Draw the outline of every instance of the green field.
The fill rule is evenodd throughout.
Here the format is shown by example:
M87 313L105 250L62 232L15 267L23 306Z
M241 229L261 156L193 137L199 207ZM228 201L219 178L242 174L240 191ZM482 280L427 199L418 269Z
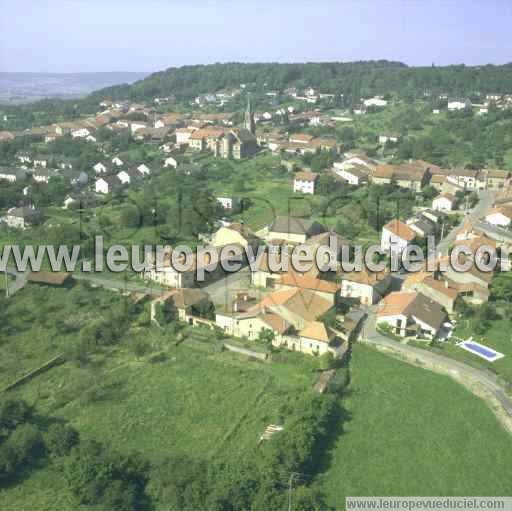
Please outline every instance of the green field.
M318 376L317 359L289 353L278 356L271 363L258 361L217 349L215 338L209 330L186 328L180 332L184 342L176 346L176 334L154 327L138 326L135 321L120 344L97 349L90 356L88 364L80 366L71 361L52 369L8 393L37 406L40 412L66 421L80 432L81 438L99 440L124 453L139 451L153 464L172 456L186 455L193 459L226 463L258 455L258 438L268 424L284 424L293 414L293 403L304 396L313 395L312 387ZM8 302L3 341L0 347L2 359L2 386L76 343L79 333L63 334L63 322L75 314L77 322L89 316L92 305L101 310L119 306L123 298L109 291L83 289L80 285L70 290L29 286ZM23 483L1 490L2 509L76 509L76 502L71 498L55 467L47 465L31 473ZM152 348L146 356L138 358L130 347L130 340L142 335ZM26 312L41 302L37 319ZM28 324L16 319L23 312Z
M97 439L124 453L140 451L150 463L158 463L167 457L185 455L194 460L232 464L244 459L259 459L258 438L268 424L290 424L300 398L313 396L312 386L318 377L318 359L287 352L276 354L270 362L260 362L220 350L212 331L185 327L178 333L145 325L143 315L131 319L131 326L119 344L97 348L84 366L71 361L54 368L9 393L35 405L41 413L65 420L79 431L82 439ZM328 505L340 510L347 495L508 495L512 489L508 474L512 456L512 441L485 403L448 378L416 368L357 344L350 360L351 383L341 402L345 412L331 428L306 477L313 489L324 491ZM20 375L76 343L80 335L75 326L91 320L93 311L100 315L124 302L116 293L77 286L70 290L30 286L11 299L5 309L0 352L2 359L2 385L14 380L12 364L16 363ZM29 473L22 483L1 490L2 510L34 509L71 511L78 508L55 466L47 464ZM152 349L138 358L131 348L132 340L142 336Z
M511 495L512 485L509 475L512 459L512 440L484 403L447 377L437 375L411 366L359 345L354 348L351 364L352 381L349 395L344 401L349 418L326 459L327 469L315 483L327 493L329 503L337 509L343 509L345 496L378 496Z
M66 350L76 343L81 328L89 322L114 306L121 306L126 300L118 294L100 289L91 290L79 285L70 290L54 288L29 284L2 305L2 330L0 334L0 389L16 379Z
M512 324L509 319L499 319L491 321L490 326L483 335L476 334L474 330L474 323L470 320L462 320L453 333L457 339L446 341L448 342L437 343L433 346L426 342L411 341L410 344L423 349L427 349L470 365L474 367L485 369L497 375L512 387L512 332L511 328ZM476 341L497 351L505 355L503 358L499 359L494 362L490 362L459 347L455 344L461 339L466 340L472 337Z

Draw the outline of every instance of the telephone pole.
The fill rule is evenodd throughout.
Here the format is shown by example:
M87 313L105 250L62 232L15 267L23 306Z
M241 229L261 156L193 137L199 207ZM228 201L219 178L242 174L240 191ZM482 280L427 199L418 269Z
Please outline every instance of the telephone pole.
M5 292L6 298L9 298L9 282L6 268L4 271L5 283Z
M289 482L289 486L288 505L288 511L291 511L291 505L292 489L293 481L294 477L298 475L297 473L293 472L290 475Z

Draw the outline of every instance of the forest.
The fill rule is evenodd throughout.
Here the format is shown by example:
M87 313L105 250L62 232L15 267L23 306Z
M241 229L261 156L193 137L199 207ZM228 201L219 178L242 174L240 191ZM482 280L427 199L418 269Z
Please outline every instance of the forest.
M342 93L346 96L356 98L378 94L384 95L388 94L413 98L421 97L426 93L443 93L453 95L469 95L473 93L504 93L512 91L512 64L469 67L464 65L421 67L409 67L402 63L381 60L347 63L336 62L314 63L233 63L186 66L168 69L154 74L132 85L115 86L95 92L92 96L137 100L158 96L166 96L173 94L178 98L185 99L200 94L238 87L243 84L252 89L282 90L288 87L304 88L308 86L315 87L321 92Z

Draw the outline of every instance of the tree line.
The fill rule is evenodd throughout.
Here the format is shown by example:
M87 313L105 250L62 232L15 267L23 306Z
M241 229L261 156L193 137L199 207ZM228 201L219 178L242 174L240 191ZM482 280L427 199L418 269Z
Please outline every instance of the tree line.
M139 100L157 96L175 95L179 100L228 88L238 88L242 83L249 89L261 90L265 89L281 91L287 87L315 87L321 92L349 95L355 98L377 94L392 94L402 97L422 98L425 93L444 93L454 95L469 95L475 93L501 93L512 92L512 64L476 66L455 65L439 67L409 67L402 63L380 60L379 61L306 63L232 63L175 67L154 74L134 84L110 87L93 93L90 97Z

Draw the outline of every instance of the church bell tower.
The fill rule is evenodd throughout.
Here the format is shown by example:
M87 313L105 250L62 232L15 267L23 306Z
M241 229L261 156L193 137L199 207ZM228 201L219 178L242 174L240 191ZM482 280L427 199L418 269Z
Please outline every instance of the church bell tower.
M250 133L254 134L255 132L255 126L254 115L252 109L250 97L249 95L247 102L247 106L245 114L244 126Z

